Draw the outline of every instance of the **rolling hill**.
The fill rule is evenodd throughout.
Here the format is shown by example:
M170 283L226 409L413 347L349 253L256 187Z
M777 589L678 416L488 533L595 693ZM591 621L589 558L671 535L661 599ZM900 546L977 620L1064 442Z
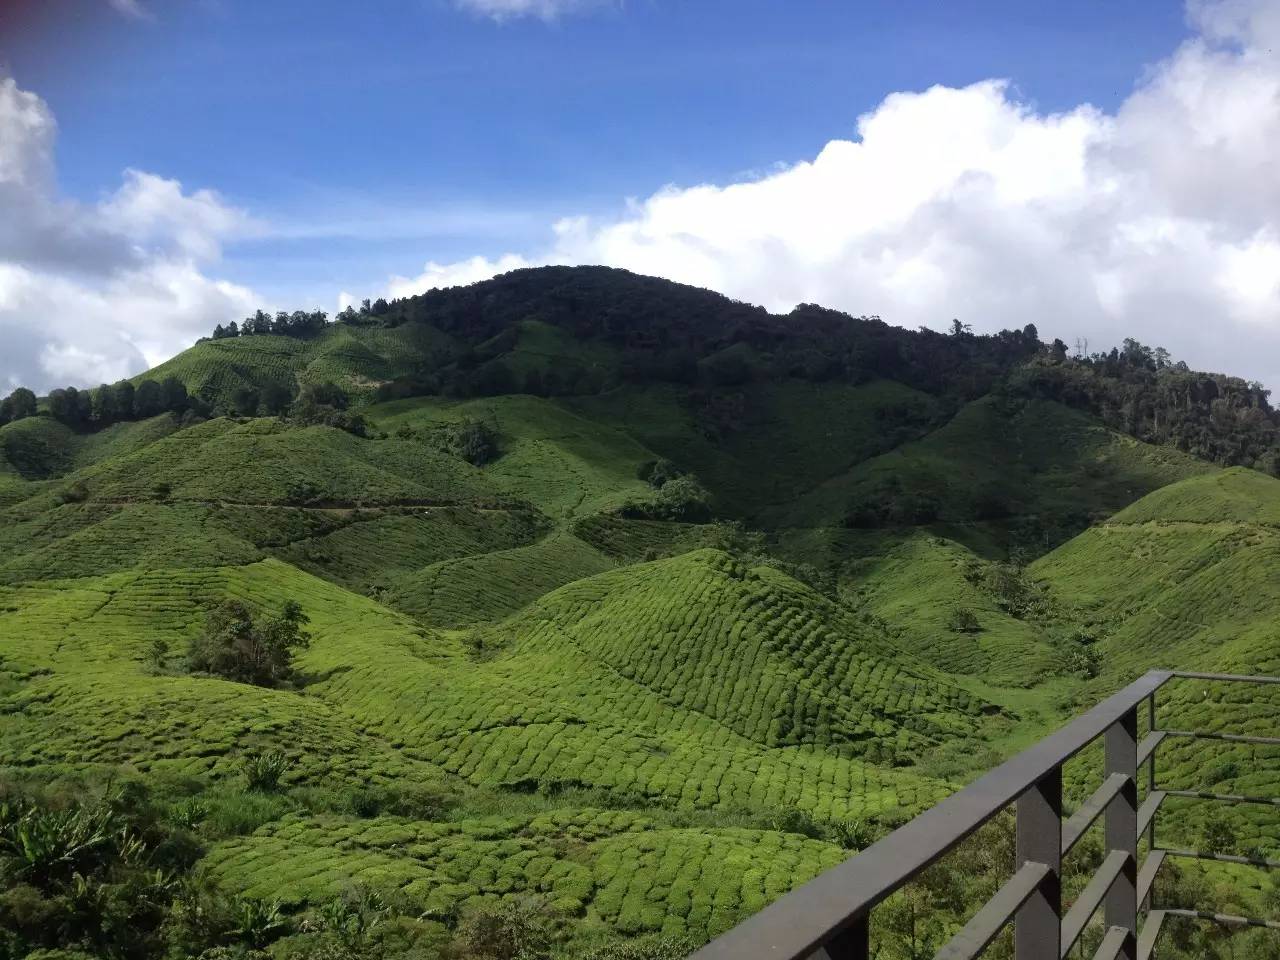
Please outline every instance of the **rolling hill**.
M1280 480L1117 431L1069 397L1032 395L1012 385L1052 353L1024 332L988 339L915 334L805 306L784 319L710 293L615 271L550 268L412 299L305 337L260 334L204 341L136 380L178 378L193 398L185 410L97 425L63 423L48 410L0 426L0 763L9 820L115 804L175 885L145 893L162 906L126 949L110 930L56 934L70 879L10 874L0 897L4 949L71 948L106 957L269 947L274 957L477 955L477 921L547 925L564 955L663 957L703 941L840 859L1141 670L1164 665L1248 672L1280 672L1274 631ZM186 651L230 601L262 623L297 604L309 636L287 681L267 688L189 669ZM351 405L341 422L302 412L235 414L232 396L335 382ZM1183 689L1167 709L1261 728L1275 719L1202 689ZM106 900L137 906L141 880L124 861L95 875ZM355 946L337 919L373 897L379 932ZM1262 847L1280 842L1260 820L1240 821L1241 834ZM1214 775L1229 786L1275 789L1242 777L1243 761ZM1194 778L1194 757L1172 752L1170 773Z

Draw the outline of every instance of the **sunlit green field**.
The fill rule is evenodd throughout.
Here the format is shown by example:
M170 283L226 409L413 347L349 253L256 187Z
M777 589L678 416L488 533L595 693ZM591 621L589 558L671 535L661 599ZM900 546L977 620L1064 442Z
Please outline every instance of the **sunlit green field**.
M1224 470L1111 433L1081 415L1042 401L1009 413L985 400L952 411L898 383L822 384L754 384L749 416L718 435L675 386L627 387L589 398L407 399L368 407L369 437L269 418L209 420L183 428L169 415L81 437L42 417L0 428L0 758L13 784L138 784L199 843L201 868L228 896L278 903L293 918L313 917L353 885L393 894L427 919L430 950L446 949L460 919L480 906L541 897L556 915L567 954L649 933L706 941L1042 734L1074 710L1154 665L1280 673L1274 627L1280 482L1243 469ZM229 598L268 613L296 600L312 633L293 684L273 690L187 672L186 651L212 606ZM164 366L188 378L386 378L397 332L340 332L312 344L269 338L204 344ZM695 522L627 514L656 497L642 473L657 458L670 458L707 486L715 519ZM931 520L866 528L847 521L850 506L888 475L937 499ZM1191 722L1263 728L1274 719L1218 693L1184 688L1167 705ZM423 440L434 424L482 420L500 437L499 456L479 468ZM1207 784L1224 792L1274 790L1243 750L1223 750ZM277 791L250 790L243 761L276 750L288 760ZM535 325L521 332L516 354L535 367L569 347ZM1275 846L1280 836L1257 817L1238 821L1241 844ZM1169 777L1203 775L1186 747L1172 749ZM1030 566L1009 565L1012 543L1042 545ZM1071 794L1082 796L1096 770L1072 774ZM1193 836L1205 819L1190 811L1181 820Z

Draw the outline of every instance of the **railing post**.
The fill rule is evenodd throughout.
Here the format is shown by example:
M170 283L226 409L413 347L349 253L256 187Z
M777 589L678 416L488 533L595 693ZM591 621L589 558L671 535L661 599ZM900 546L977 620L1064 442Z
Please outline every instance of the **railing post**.
M869 960L869 914L865 914L858 918L847 928L828 941L823 949L829 960Z
M1105 816L1105 838L1108 851L1122 851L1130 855L1127 863L1105 898L1105 922L1108 927L1120 927L1130 932L1119 955L1126 960L1135 960L1137 923L1136 881L1137 865L1137 727L1138 711L1136 706L1109 727L1105 734L1105 776L1120 773L1129 777L1129 781L1108 807Z
M1148 797L1156 791L1156 750L1152 750L1148 759L1147 770L1147 783ZM1148 699L1149 734L1154 734L1157 729L1156 700L1156 693L1152 692ZM1156 816L1152 815L1148 828L1147 837L1148 845L1148 856L1156 849Z
M1062 775L1060 765L1019 796L1016 807L1016 870L1029 861L1044 863L1050 870L1035 892L1018 911L1015 918L1015 960L1058 960L1061 930L1060 862L1061 858Z

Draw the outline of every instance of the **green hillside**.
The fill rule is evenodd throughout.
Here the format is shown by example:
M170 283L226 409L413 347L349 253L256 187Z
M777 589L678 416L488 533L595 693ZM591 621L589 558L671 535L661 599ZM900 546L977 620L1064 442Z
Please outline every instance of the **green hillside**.
M657 960L677 957L864 845L1147 668L1278 672L1280 480L1110 428L1041 369L1068 362L1023 330L986 338L914 333L808 306L783 319L710 293L609 270L549 268L399 302L294 335L258 333L203 341L134 382L169 382L166 413L138 417L118 404L139 387L114 385L85 403L54 395L0 431L0 959L53 947L105 958L498 958L482 931L546 938L553 956ZM1162 708L1191 722L1264 730L1279 714L1194 683L1172 691ZM65 838L90 821L112 826L87 849L38 863L17 838L39 830ZM1206 772L1223 789L1280 792L1242 747ZM1259 816L1230 821L1242 844L1280 850L1280 836ZM1187 745L1173 747L1166 770L1190 783L1205 772ZM876 930L885 958L900 960L901 929ZM1186 812L1188 843L1213 826L1202 811ZM1088 789L1084 773L1071 772L1072 797Z

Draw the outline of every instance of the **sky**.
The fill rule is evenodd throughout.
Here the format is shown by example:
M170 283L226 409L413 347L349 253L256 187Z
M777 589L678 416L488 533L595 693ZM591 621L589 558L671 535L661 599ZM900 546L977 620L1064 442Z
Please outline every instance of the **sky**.
M783 312L803 301L941 330L957 317L981 333L1035 322L1042 335L1103 350L1132 335L1196 366L1280 384L1280 0L1081 0L1067 4L962 0L400 0L363 4L320 0L0 0L0 388L95 384L144 371L223 323L261 309L336 309L365 297L401 296L541 263L604 263L711 288Z

